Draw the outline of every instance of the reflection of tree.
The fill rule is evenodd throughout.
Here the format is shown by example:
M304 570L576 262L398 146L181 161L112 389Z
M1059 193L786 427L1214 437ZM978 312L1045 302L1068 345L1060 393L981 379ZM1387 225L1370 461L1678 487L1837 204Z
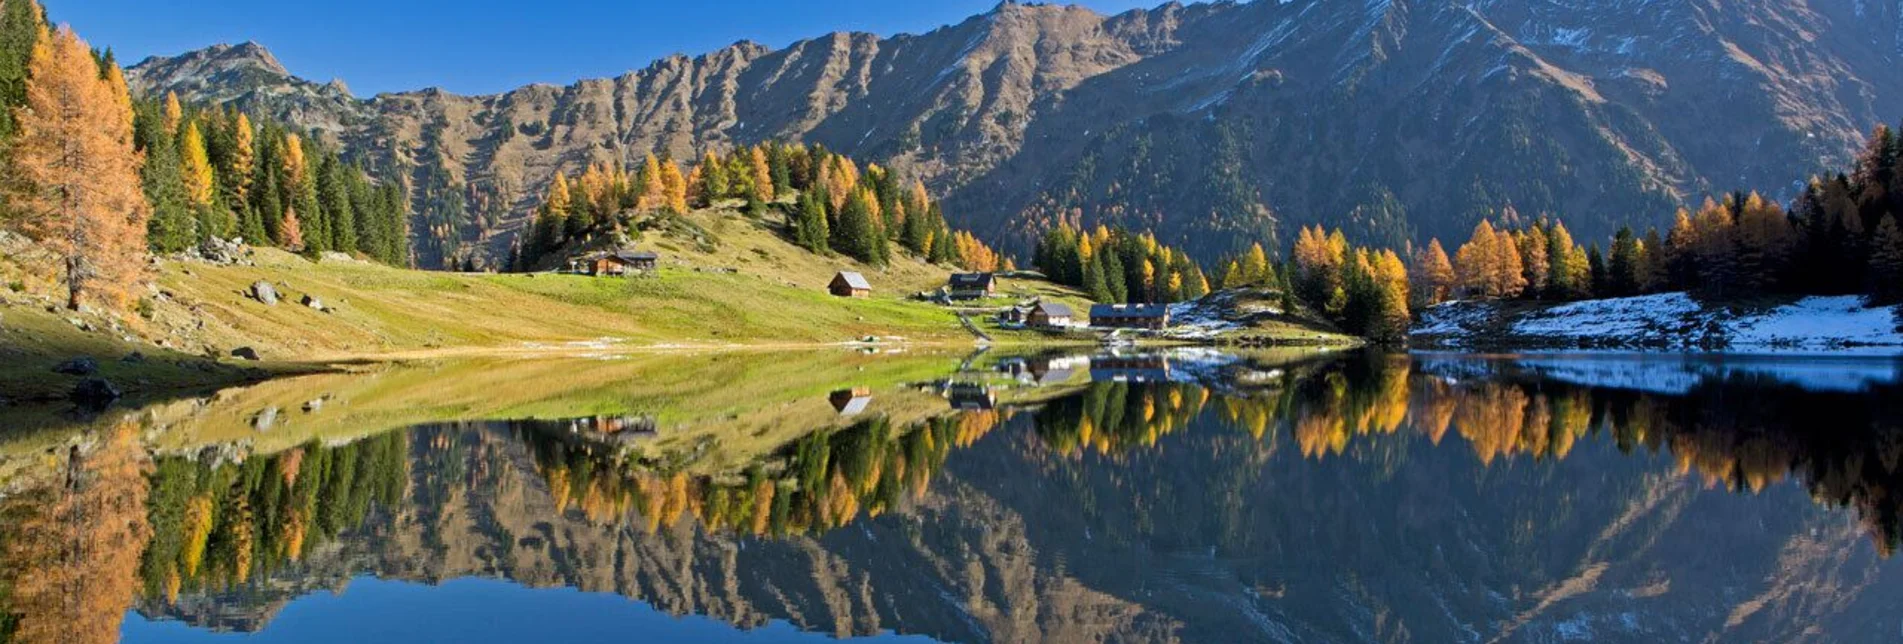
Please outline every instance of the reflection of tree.
M1796 473L1819 500L1858 508L1885 553L1897 548L1903 484L1903 401L1895 386L1855 395L1812 392L1750 377L1710 380L1686 394L1667 395L1572 385L1503 369L1478 378L1450 378L1416 372L1406 357L1365 356L1297 367L1275 387L1228 389L1215 405L1225 426L1246 432L1263 445L1273 446L1276 428L1284 426L1304 457L1323 458L1344 454L1359 438L1391 435L1406 426L1438 445L1450 432L1460 438L1483 466L1522 456L1538 459L1564 459L1584 437L1600 432L1622 449L1671 453L1683 471L1735 490L1754 492ZM1111 456L1149 447L1201 417L1208 392L1193 385L1098 382L1078 396L1050 402L1036 413L1036 431L1046 448L1073 458L1085 452Z
M765 463L757 464L742 474L718 477L663 471L623 461L620 452L560 439L560 432L548 432L538 423L517 423L558 510L577 510L590 521L607 524L633 519L650 534L675 525L690 515L707 530L781 536L816 533L843 526L860 517L877 516L923 494L952 449L972 444L999 424L1000 415L987 409L942 417L899 430L885 416L866 419L845 428L818 431L807 435Z
M407 435L395 432L336 447L313 444L271 456L218 465L194 457L170 456L160 458L150 479L151 493L147 509L153 531L140 568L145 596L175 601L181 591L221 590L243 585L300 559L311 548L363 523L375 503L390 509L402 500L408 474Z
M1413 378L1412 421L1431 436L1438 436L1450 411L1454 431L1467 440L1483 463L1517 455L1563 459L1577 440L1591 433L1605 432L1620 449L1670 453L1683 473L1697 475L1711 485L1753 493L1796 473L1818 501L1857 507L1885 555L1898 547L1903 467L1903 393L1891 385L1860 393L1814 392L1750 376L1708 380L1684 394L1662 394L1572 385L1517 375L1509 369L1492 377L1454 384L1427 374Z
M1189 421L1201 413L1210 395L1207 389L1188 384L1150 384L1123 382L1098 382L1091 385L1083 394L1050 402L1036 414L1036 427L1045 444L1057 452L1075 457L1087 449L1103 455L1111 455L1129 449L1154 446L1158 439L1186 427Z
M6 500L0 509L0 571L6 578L0 580L0 641L43 642L111 642L117 640L120 622L134 601L140 548L152 533L145 514L147 487L144 470L149 463L137 442L137 424L125 421L105 430L90 450L75 449L62 465L56 484Z

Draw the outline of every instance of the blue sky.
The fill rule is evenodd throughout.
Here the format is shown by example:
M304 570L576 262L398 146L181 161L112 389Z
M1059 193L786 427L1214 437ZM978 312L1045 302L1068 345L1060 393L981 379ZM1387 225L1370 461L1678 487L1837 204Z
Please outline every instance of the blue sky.
M997 0L513 0L42 0L56 23L70 24L95 46L110 46L128 66L150 55L169 55L221 42L257 41L273 51L293 73L322 82L341 77L358 96L435 86L462 93L491 93L533 82L566 83L579 78L616 75L671 53L701 54L746 38L776 47L839 29L883 34L924 32L991 9ZM1085 0L1080 3L1106 13L1159 4L1162 0Z

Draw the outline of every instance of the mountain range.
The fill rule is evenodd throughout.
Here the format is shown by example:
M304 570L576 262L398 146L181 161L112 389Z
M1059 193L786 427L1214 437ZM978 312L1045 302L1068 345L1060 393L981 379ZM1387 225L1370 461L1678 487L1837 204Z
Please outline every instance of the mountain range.
M1258 0L1163 6L1106 16L1082 7L1005 3L984 14L921 34L834 33L778 48L745 41L699 56L673 55L616 77L467 97L436 89L355 97L343 83L298 78L258 44L226 45L143 61L127 71L135 91L235 107L316 131L377 172L406 180L415 211L412 230L419 265L438 266L463 255L493 260L507 253L547 181L597 162L632 163L650 151L689 160L703 151L778 139L814 143L918 177L943 199L949 220L1021 253L1039 231L1058 222L1143 228L1207 261L1255 240L1287 240L1303 224L1340 226L1356 241L1397 245L1434 236L1457 241L1483 217L1560 215L1579 233L1595 239L1625 224L1665 224L1673 209L1716 192L1750 188L1789 198L1807 175L1844 165L1872 127L1903 114L1903 1L1878 0Z

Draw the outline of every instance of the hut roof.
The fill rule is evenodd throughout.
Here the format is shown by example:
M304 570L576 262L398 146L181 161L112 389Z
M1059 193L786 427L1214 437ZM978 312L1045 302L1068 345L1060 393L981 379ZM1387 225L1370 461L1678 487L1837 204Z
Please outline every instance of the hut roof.
M1091 317L1144 318L1162 318L1168 316L1168 306L1161 304L1096 304L1091 307Z
M863 275L857 272L847 271L841 271L836 275L835 280L838 281L842 280L849 288L869 290L872 288L870 284Z

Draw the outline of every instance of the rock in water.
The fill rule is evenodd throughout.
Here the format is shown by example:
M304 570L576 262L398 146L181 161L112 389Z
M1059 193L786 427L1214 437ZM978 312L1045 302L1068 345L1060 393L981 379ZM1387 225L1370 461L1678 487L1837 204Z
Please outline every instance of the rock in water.
M118 388L108 381L100 378L88 378L77 384L69 396L74 402L89 408L102 408L121 398L123 394Z
M230 355L244 360L255 361L261 360L259 354L251 347L240 347L232 351Z
M98 368L96 361L89 357L78 357L61 362L53 368L54 372L63 374L79 376L89 376L95 374Z
M267 281L260 280L252 285L250 294L252 298L267 305L276 305L279 300L279 296L275 288Z

